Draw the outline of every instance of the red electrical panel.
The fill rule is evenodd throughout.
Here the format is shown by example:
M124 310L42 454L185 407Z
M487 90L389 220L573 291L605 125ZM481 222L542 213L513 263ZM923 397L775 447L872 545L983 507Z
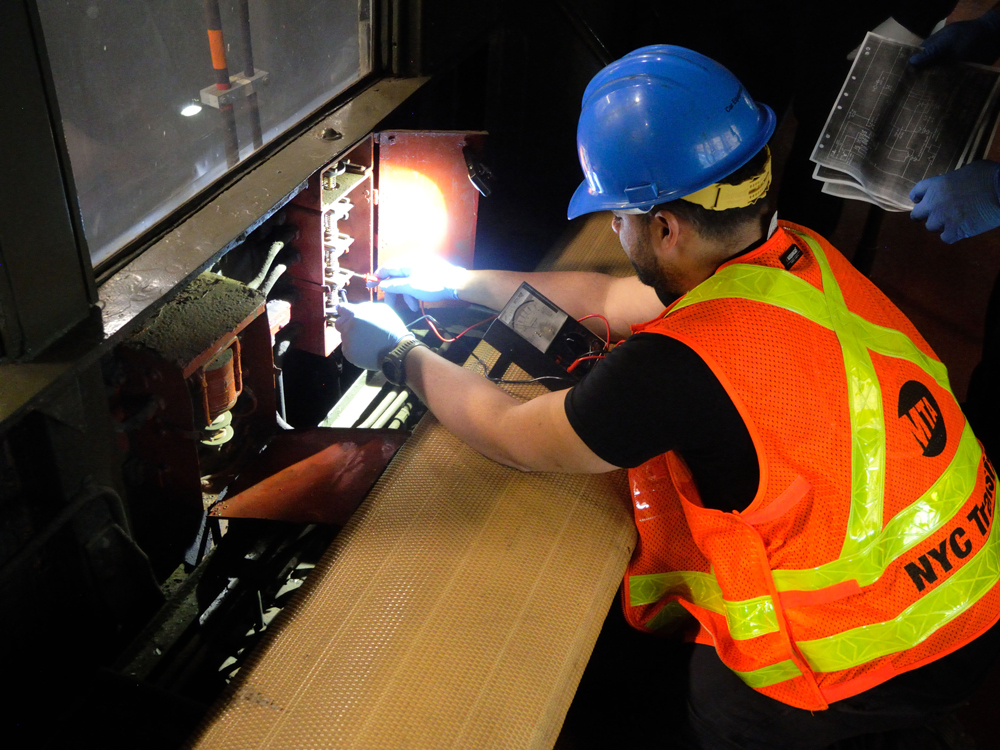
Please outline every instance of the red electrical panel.
M288 270L299 296L291 307L291 320L303 324L302 332L296 342L297 347L321 356L328 356L340 343L340 337L333 325L336 304L342 298L355 303L373 298L363 279L352 274L370 274L374 269L373 246L374 196L372 138L368 137L344 156L313 175L306 190L299 194L288 207L288 221L300 229L296 246L302 259Z
M385 131L369 137L312 177L308 186L287 208L288 221L300 229L296 247L302 259L288 269L299 296L291 306L291 320L303 326L295 346L321 356L328 356L341 342L333 323L337 301L360 302L374 298L362 276L373 272L377 266L427 255L437 255L465 268L473 265L479 192L469 177L485 146L485 133L472 132Z
M479 192L470 179L469 161L478 161L482 154L486 134L479 132L386 131L377 134L379 206L378 213L378 262L387 265L404 259L429 255L442 257L459 266L471 268L474 255Z

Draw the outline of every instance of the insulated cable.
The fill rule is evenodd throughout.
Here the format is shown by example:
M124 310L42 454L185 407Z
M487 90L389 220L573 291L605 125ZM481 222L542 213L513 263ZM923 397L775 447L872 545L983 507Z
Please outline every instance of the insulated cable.
M451 343L457 340L475 328L495 319L499 316L494 314L469 326L452 338L447 338L441 334L435 324L438 322L432 315L426 313L422 300L420 303L420 309L422 316L411 323L406 327L410 328L417 323L423 320L427 321L428 325L435 335L444 343Z
M580 357L570 364L567 368L567 372L573 372L576 367L582 362L588 360L595 360L604 359L605 355L601 354L599 355L589 355Z
M274 265L270 273L265 281L259 289L265 296L269 295L275 284L288 268L288 265L283 263L279 263Z
M284 248L285 244L284 240L279 240L272 243L269 249L268 253L259 273L254 279L248 282L246 286L252 289L258 289L267 277L273 263L279 252Z
M408 392L404 387L402 391L396 388L391 388L386 391L381 400L368 416L363 419L359 419L352 427L356 428L364 429L371 428L375 421L379 419L390 407L401 393L405 396Z
M598 318L604 322L607 334L605 340L605 351L610 346L611 338L610 324L606 317L600 314L590 314L578 319L578 322L582 322L588 319L594 318Z
M410 395L408 389L403 389L395 398L383 412L382 414L372 421L370 425L362 425L368 426L374 429L383 428L400 410L406 402Z

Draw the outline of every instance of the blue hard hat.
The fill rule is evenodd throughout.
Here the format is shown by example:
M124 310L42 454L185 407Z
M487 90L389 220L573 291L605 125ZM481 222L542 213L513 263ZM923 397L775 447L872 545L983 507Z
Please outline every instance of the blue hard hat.
M652 206L691 194L722 179L746 163L765 146L774 129L776 118L771 108L755 102L736 77L722 65L690 49L669 45L654 45L637 49L606 67L593 78L585 91L577 136L579 158L586 178L573 195L568 208L568 218L600 210L648 209Z

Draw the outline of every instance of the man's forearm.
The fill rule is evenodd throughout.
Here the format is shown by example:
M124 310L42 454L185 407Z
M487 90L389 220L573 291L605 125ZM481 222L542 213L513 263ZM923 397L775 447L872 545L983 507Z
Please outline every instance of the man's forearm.
M444 426L463 442L478 452L500 463L524 470L529 468L518 462L498 437L497 427L505 411L518 405L518 401L478 374L455 365L425 348L413 349L406 359L406 383Z
M525 471L547 471L571 473L600 473L617 468L600 458L587 447L572 428L565 413L565 391L547 393L525 402L518 401L474 371L463 369L422 347L410 351L405 360L406 383L446 428L474 450L502 464Z

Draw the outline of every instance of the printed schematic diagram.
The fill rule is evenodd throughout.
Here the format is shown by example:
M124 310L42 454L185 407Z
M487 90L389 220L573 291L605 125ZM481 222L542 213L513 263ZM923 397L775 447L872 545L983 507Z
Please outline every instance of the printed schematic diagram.
M976 65L952 63L916 69L908 61L918 48L868 33L814 149L811 159L818 164L814 176L825 182L824 192L866 200L889 210L911 210L908 193L917 181L952 170L986 152L997 116L1000 70Z

